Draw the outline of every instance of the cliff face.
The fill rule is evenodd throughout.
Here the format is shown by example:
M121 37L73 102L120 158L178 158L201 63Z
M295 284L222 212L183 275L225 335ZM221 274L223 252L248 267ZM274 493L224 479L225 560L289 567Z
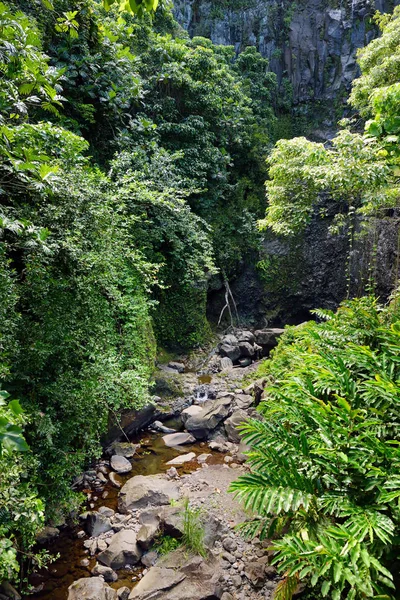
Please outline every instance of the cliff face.
M314 100L328 100L336 98L341 90L348 89L357 72L356 55L357 49L368 43L377 34L371 19L376 9L382 12L390 11L400 0L299 0L295 2L283 0L190 0L175 0L175 17L191 36L199 35L210 38L214 43L234 46L237 52L249 45L255 45L262 55L269 59L271 69L277 74L279 83L288 78L292 86L294 103Z

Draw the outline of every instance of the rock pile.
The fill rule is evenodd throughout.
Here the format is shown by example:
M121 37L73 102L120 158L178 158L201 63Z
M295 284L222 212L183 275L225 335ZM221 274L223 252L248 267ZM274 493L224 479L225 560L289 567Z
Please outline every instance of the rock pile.
M228 370L234 366L245 367L249 366L254 360L258 360L262 356L267 355L272 348L277 344L277 340L284 330L279 328L268 328L270 329L257 330L253 332L248 330L236 330L232 333L224 336L218 346L217 353L210 361L209 367L212 372Z

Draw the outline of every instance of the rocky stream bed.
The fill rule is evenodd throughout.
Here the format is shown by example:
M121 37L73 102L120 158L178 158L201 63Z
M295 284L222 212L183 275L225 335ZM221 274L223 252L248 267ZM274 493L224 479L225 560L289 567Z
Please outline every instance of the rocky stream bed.
M44 600L240 600L265 600L270 599L280 578L270 562L269 543L257 540L247 541L236 527L248 517L228 489L232 481L247 470L244 445L236 428L248 416L259 417L255 408L263 395L263 381L256 381L246 387L242 379L255 370L258 358L270 350L282 330L265 330L261 332L239 331L224 337L199 374L189 370L185 364L178 362L161 365L155 381L160 394L156 402L163 410L151 411L145 420L145 430L127 440L122 432L106 449L102 459L75 481L74 486L86 494L87 510L80 514L75 524L58 529L46 527L38 543L60 556L47 570L34 575L31 580L35 594L26 597ZM199 509L204 533L205 557L197 555L182 546L164 555L157 552L157 542L163 534L180 540L183 533L184 501L193 509ZM125 431L136 431L144 425L140 422L126 427Z

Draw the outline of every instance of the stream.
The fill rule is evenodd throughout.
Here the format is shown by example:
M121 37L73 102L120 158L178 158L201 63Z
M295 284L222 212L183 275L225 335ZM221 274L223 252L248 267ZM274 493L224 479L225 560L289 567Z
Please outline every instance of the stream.
M83 540L78 538L77 533L82 530L82 523L74 526L68 526L62 529L59 536L45 547L53 554L57 554L61 556L45 570L40 571L31 577L30 582L36 589L42 587L41 591L29 596L23 596L23 600L68 600L68 587L77 579L90 576L90 571L96 563L96 558L89 555L83 544ZM146 431L129 441L141 445L134 457L130 460L133 468L130 473L118 476L123 484L135 475L150 475L165 473L168 469L167 462L183 453L194 452L198 455L204 452L205 443L201 442L191 445L186 445L180 449L167 447L163 441L161 433L153 433ZM106 498L100 497L96 500L88 496L87 506L82 508L82 512L86 510L97 510L101 505L117 510L118 495L120 490L108 482L105 487ZM125 586L132 588L144 568L141 564L128 571L118 570L118 581L110 584L115 590ZM190 473L199 468L199 463L194 460L177 468L180 475ZM208 465L223 464L224 456L220 453L211 451L207 448L211 455ZM208 375L198 378L201 384L209 383L211 379ZM170 420L164 423L170 427L176 426L176 421ZM80 566L83 559L89 559L89 566Z

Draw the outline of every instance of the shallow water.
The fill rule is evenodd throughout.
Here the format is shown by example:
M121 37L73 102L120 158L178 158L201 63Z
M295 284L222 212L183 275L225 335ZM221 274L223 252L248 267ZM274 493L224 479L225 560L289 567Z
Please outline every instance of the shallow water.
M84 539L77 539L77 532L82 530L82 524L64 528L57 539L46 548L52 553L59 553L61 557L48 568L32 576L30 582L35 587L43 585L43 590L30 596L24 595L22 600L68 600L68 587L77 579L90 576L90 569L96 564L96 559L89 556L83 545ZM218 464L223 462L223 455L211 452L206 444L200 443L193 445L183 446L180 450L166 447L162 439L162 434L150 434L146 432L138 438L131 441L142 443L137 453L131 460L133 468L131 472L124 476L119 476L123 483L135 475L150 475L164 472L168 469L167 462L180 454L195 451L198 456L203 452L209 452L213 455L207 463L212 464ZM132 579L142 571L144 567L139 566L135 570L129 571L118 570L119 579L110 585L115 589L125 586L134 587L135 583ZM107 499L100 498L94 503L96 509L103 505L116 510L119 490L108 483L105 488L108 493ZM196 460L177 468L180 474L189 473L200 467ZM87 567L81 567L79 562L88 557L91 564ZM86 508L90 510L89 501Z

